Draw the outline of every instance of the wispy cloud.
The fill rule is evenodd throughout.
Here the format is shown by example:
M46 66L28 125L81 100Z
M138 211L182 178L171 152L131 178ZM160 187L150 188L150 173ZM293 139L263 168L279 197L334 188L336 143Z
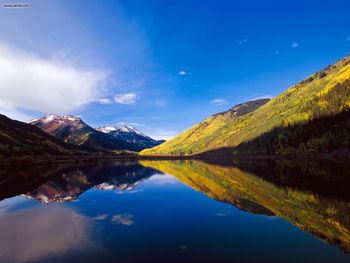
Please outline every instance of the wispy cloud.
M216 106L220 106L227 105L229 104L227 100L223 99L215 99L213 100L209 103Z
M270 99L274 97L270 95L262 95L260 96L254 97L248 100L255 101L253 100L266 99Z
M102 214L98 215L92 218L95 220L99 221L103 221L107 219L109 215L107 214Z
M114 97L114 101L119 104L131 105L136 103L137 97L138 96L134 93L125 93L121 94L116 94Z
M244 44L248 42L248 39L243 39L239 41L238 42L239 46L240 45Z
M296 48L299 47L300 43L296 41L294 41L293 43L292 41L292 45L291 43L292 48Z
M104 91L104 87L108 74L105 70L88 70L77 67L73 65L68 61L59 61L59 59L45 58L10 47L0 42L0 108L7 110L9 112L21 109L43 112L68 113L88 103L95 101Z
M97 99L97 102L104 105L105 104L112 104L113 102L111 99L107 98L100 98L102 99Z
M184 70L180 70L178 73L178 75L183 75L181 76L185 75L188 75L189 73Z

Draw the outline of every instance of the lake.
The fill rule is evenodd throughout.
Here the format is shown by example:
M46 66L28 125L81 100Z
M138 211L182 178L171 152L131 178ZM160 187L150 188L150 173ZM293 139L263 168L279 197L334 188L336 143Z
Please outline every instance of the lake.
M350 187L349 166L330 162L256 161L239 161L220 163L208 163L191 160L174 161L147 160L101 163L91 164L2 167L0 171L0 262L194 262L350 262Z

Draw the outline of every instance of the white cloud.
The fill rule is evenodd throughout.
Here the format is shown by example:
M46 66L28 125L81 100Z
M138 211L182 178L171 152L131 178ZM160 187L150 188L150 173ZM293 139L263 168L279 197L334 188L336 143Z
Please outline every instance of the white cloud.
M251 101L263 99L271 99L274 97L270 95L261 95L263 96L259 96L249 99Z
M248 39L243 39L239 41L238 44L240 45L244 44L248 42Z
M107 104L112 104L113 102L111 99L107 98L100 98L102 99L97 99L97 102L104 105Z
M186 75L189 73L183 70L181 70L177 73L180 75Z
M214 105L219 106L227 105L229 104L228 101L227 101L223 99L215 99L210 102L210 103Z
M299 45L299 42L296 41L291 44L292 48L296 48L299 47L300 43Z
M136 103L137 95L134 93L126 93L122 94L116 94L114 97L114 101L119 104L131 105L132 104Z
M35 111L45 113L49 112L58 113L68 113L90 102L96 101L96 98L100 97L103 92L104 87L108 74L106 71L81 69L73 66L67 61L63 62L56 59L44 58L8 46L0 42L0 108L8 112L22 112L23 110Z

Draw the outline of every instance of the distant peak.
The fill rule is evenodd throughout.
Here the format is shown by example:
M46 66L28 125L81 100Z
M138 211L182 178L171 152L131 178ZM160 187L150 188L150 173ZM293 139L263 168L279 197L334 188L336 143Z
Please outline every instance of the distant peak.
M127 133L134 133L143 136L147 136L145 135L134 127L129 125L124 125L120 126L116 125L114 126L103 126L95 129L97 130L106 133L114 133L118 132Z
M98 130L102 132L109 133L107 132L115 131L116 129L116 127L112 126L103 126L95 129Z

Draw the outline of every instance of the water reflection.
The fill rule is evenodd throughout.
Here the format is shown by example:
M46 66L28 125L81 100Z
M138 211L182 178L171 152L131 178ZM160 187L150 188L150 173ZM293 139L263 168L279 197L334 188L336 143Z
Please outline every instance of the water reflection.
M282 217L296 226L328 242L341 248L346 252L350 252L350 203L349 194L350 178L348 178L348 167L346 166L313 162L309 163L299 163L284 161L251 161L237 162L233 165L222 165L210 164L197 161L143 161L142 164L175 176L188 185L214 199L232 204L242 210L260 214L275 215Z
M277 255L270 252L265 254L260 251L264 245L256 231L263 232L263 228L269 228L269 222L261 224L260 214L265 218L276 219L281 218L299 228L347 252L350 251L350 180L348 176L348 166L325 162L255 161L237 161L233 163L207 163L199 161L148 161L101 163L88 165L0 168L0 198L3 199L23 194L27 201L38 204L24 207L16 203L17 197L0 202L0 244L2 248L0 252L0 260L6 262L45 261L46 258L63 256L77 250L83 254L92 253L93 249L104 246L103 254L82 258L92 262L113 262L117 253L121 262L138 262L146 256L150 260L182 261L190 258L204 262L215 258L215 262L231 262L233 254L242 262L257 260L248 248L240 248L244 242L257 243L252 248L259 260L269 262L276 260ZM221 204L227 203L251 215L248 219L257 226L240 224L238 220L241 215ZM296 235L286 226L281 229L275 229L273 234L284 236ZM101 245L92 234L97 228L101 233ZM299 237L293 244L307 242L307 237ZM154 247L161 247L164 254L155 251ZM180 188L184 184L197 191ZM313 243L315 252L322 247ZM216 202L204 197L201 193L222 203ZM176 245L176 252L167 246ZM235 225L245 228L241 230L235 230ZM137 253L133 253L136 246L141 250ZM233 247L241 250L235 254ZM298 258L303 259L303 254L299 253ZM10 201L14 205L5 207ZM204 236L209 237L207 245ZM286 251L283 259L290 254ZM231 240L236 234L237 240ZM290 250L294 257L296 252ZM76 200L80 202L68 202Z
M9 211L1 213L0 222L0 242L1 246L0 253L0 258L1 262L22 262L37 261L52 256L58 257L73 251L81 251L95 249L98 247L91 238L90 234L92 225L88 218L81 215L71 208L54 206L44 208L42 207L36 207L19 211Z
M43 203L58 202L64 202L74 200L78 198L78 196L93 187L102 190L115 190L117 189L130 191L136 187L137 185L157 172L153 169L144 167L136 162L115 162L117 163L100 164L96 165L72 167L70 170L66 170L60 174L54 177L49 181L43 184L26 194L27 197L36 199Z

